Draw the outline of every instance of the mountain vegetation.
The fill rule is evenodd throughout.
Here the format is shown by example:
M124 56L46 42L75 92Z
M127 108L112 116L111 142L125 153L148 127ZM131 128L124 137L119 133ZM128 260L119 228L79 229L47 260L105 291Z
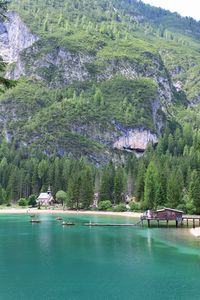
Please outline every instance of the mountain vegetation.
M116 210L125 210L124 202L131 199L130 208L136 210L166 206L183 209L189 213L200 213L200 192L198 184L200 178L199 131L199 113L200 93L199 86L200 72L200 24L191 18L184 18L175 13L152 7L136 0L77 0L73 1L63 0L13 0L8 6L9 10L16 12L34 35L34 43L20 50L16 59L8 64L1 62L0 131L0 204L9 204L24 198L29 199L31 204L35 195L51 186L55 197L72 209L89 208L93 202L94 194L98 195L100 202L100 209L116 206ZM144 142L143 132L149 136L157 136L157 142L147 138L148 148L141 146ZM132 141L130 137L133 130L137 130L138 141ZM119 140L123 140L121 148L114 146L119 144ZM134 155L139 150L139 159ZM2 24L10 21L2 19Z

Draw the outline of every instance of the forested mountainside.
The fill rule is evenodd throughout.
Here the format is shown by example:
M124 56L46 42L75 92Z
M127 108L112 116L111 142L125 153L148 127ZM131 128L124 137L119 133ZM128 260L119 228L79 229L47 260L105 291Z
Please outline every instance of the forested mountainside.
M198 84L194 85L194 77L198 82L199 44L198 40L199 28L198 23L191 19L186 19L174 14L147 6L137 1L57 1L12 1L9 7L8 18L1 26L1 55L8 64L6 75L8 79L17 80L19 84L2 96L2 112L5 116L0 123L4 135L8 141L15 141L36 148L40 147L48 155L55 153L62 155L71 153L75 158L85 155L95 162L100 163L110 160L114 151L117 157L123 155L114 149L123 149L144 151L149 141L155 144L171 116L174 106L185 106L190 102L198 102Z
M86 208L91 202L93 193L99 194L100 200L109 200L113 203L119 203L125 199L127 195L140 202L133 202L134 207L150 208L163 205L174 207L182 207L191 213L200 210L199 169L199 117L198 112L200 96L199 82L200 76L200 24L191 18L183 18L177 14L149 6L135 0L78 0L74 1L62 0L12 0L8 7L5 18L1 18L0 29L0 55L3 61L2 66L2 89L0 99L0 125L1 149L0 154L1 202L9 203L46 189L50 183L54 194L60 189L66 191L69 206ZM137 159L135 155L145 154Z

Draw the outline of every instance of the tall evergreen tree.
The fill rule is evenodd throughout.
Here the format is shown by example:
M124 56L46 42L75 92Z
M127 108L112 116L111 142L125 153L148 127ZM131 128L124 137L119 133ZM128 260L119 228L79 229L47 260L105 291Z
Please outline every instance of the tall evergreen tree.
M115 171L114 186L114 196L115 204L117 204L123 201L124 199L125 183L125 178L124 173L122 168L118 168L116 172Z
M172 208L177 208L178 205L182 202L183 192L183 187L184 189L183 182L183 177L180 170L173 170L169 176L167 184L167 206L171 207Z
M194 205L196 208L196 213L200 214L200 176L198 171L196 170L194 170L191 175L191 178L189 186L189 196L190 200Z
M109 163L103 170L101 181L100 192L100 200L109 200L113 202L114 198L114 192L113 194L114 188L114 180L115 172L114 168L113 163Z
M156 197L158 185L157 178L158 180L158 175L156 166L154 162L152 160L149 165L146 172L145 177L144 196L144 201L145 207L149 209L153 209L156 208Z
M136 196L139 201L143 201L144 195L144 185L145 177L146 167L143 159L139 161L138 168L137 176L136 181Z
M66 203L68 207L73 208L79 209L80 207L80 179L79 175L76 174L75 176L71 176L71 177L68 184L67 197L67 201Z
M82 207L82 208L86 209L89 208L92 203L94 197L94 193L93 186L91 170L88 168L87 168L81 172L80 179L80 200Z

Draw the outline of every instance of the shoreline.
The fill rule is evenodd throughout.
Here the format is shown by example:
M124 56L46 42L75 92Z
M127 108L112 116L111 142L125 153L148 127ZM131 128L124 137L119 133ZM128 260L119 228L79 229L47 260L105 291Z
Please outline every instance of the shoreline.
M142 212L122 212L102 211L88 211L90 210L83 211L79 210L79 211L72 210L52 209L42 209L38 210L37 208L0 208L0 216L3 215L32 215L30 214L37 215L66 215L75 215L79 216L84 215L88 215L99 216L97 215L106 216L120 217L131 218L140 219ZM200 227L196 227L195 229L191 228L187 231L190 236L196 237L200 237Z
M62 214L81 215L95 215L114 216L126 217L139 218L142 214L143 213L135 212L119 212L101 211L78 211L66 210L56 209L52 210L48 209L40 209L40 210L32 208L33 209L21 208L5 208L1 209L0 207L0 215L3 214L53 214L51 215Z

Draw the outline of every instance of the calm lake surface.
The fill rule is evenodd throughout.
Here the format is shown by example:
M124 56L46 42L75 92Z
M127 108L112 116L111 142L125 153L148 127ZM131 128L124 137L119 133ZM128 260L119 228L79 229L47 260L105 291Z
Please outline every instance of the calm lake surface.
M43 223L37 224L28 223L29 217L25 215L0 215L0 299L5 300L45 299L88 300L146 299L161 300L186 299L191 300L200 299L200 240L188 235L188 229L147 228L111 227L85 227L80 224L88 221L97 222L130 223L136 221L131 218L126 218L102 216L67 216L63 218L79 223L79 225L70 227L62 227L59 222L55 220L55 216L47 215L39 215Z

